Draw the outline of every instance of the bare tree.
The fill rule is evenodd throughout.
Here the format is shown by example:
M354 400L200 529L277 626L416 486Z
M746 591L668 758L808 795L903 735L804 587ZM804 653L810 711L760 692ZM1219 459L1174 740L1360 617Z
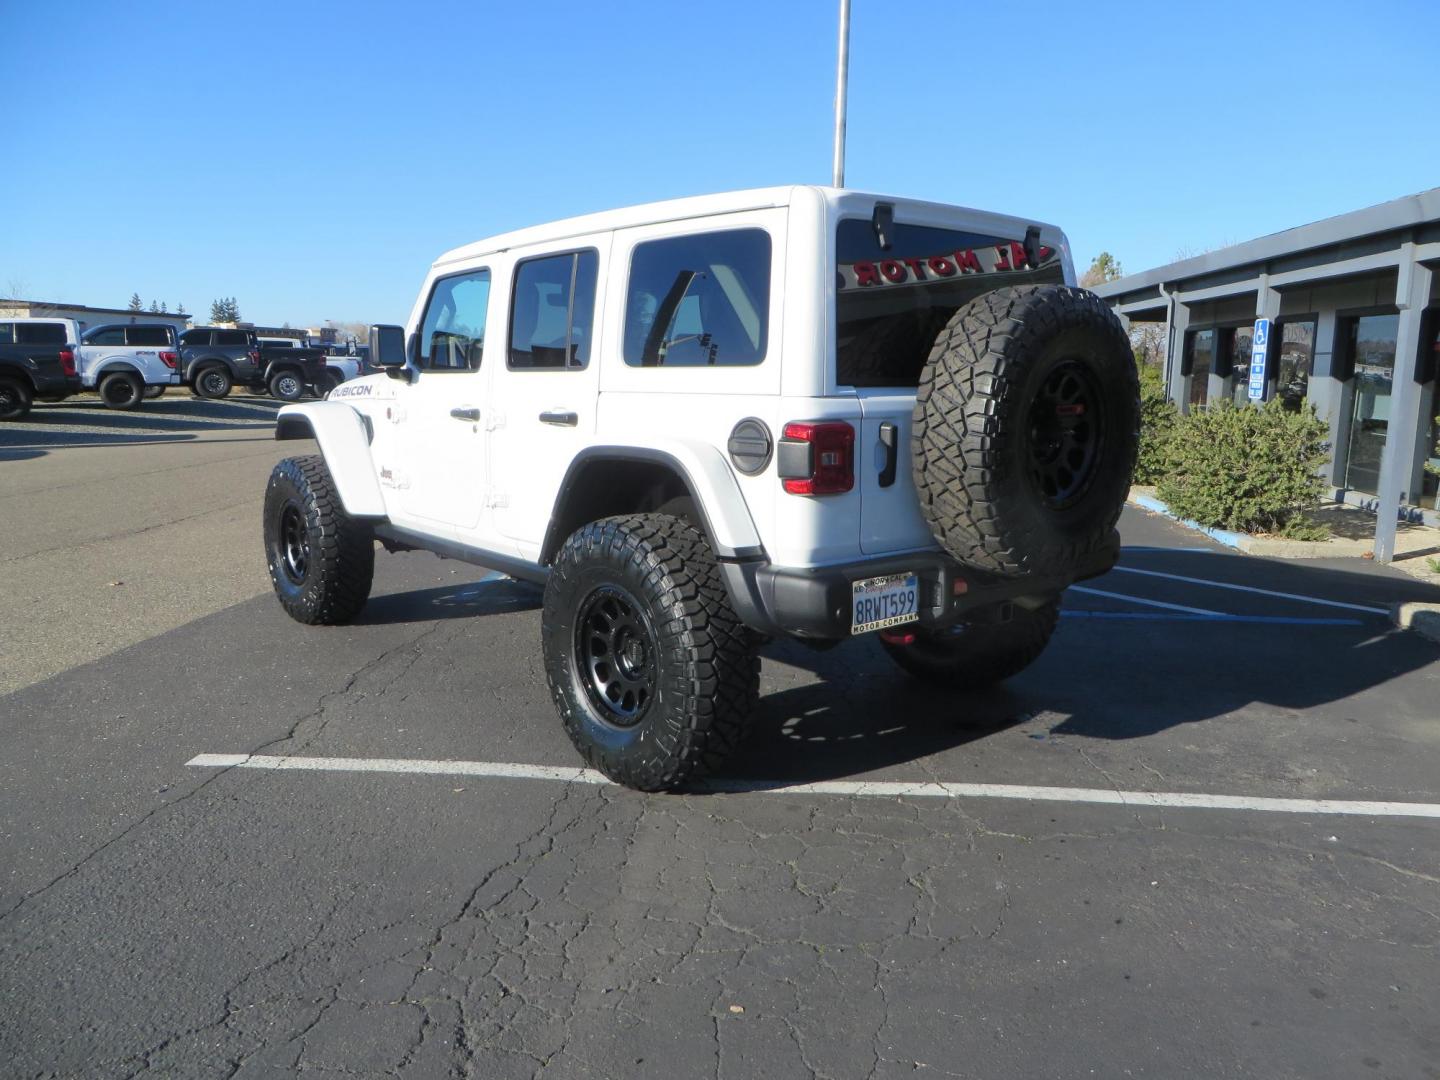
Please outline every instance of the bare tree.
M1123 270L1119 261L1107 251L1102 251L1093 261L1090 267L1081 278L1079 284L1085 288L1092 288L1097 285L1118 279L1123 276Z

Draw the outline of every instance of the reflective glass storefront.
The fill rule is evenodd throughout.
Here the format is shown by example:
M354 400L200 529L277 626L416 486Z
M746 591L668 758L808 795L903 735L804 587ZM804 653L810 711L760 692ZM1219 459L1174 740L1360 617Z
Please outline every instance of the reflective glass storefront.
M1282 324L1278 355L1276 360L1277 370L1274 393L1287 410L1298 412L1304 404L1313 367L1316 324L1314 320L1286 321Z
M1191 379L1188 402L1191 409L1205 407L1208 399L1208 377L1214 367L1217 331L1212 329L1196 332L1190 336L1190 345L1189 372Z
M1253 348L1253 326L1244 326L1225 332L1227 359L1227 366L1234 379L1233 400L1237 406L1249 403L1249 374Z
M1369 494L1378 494L1380 467L1389 424L1391 395L1396 352L1399 316L1395 314L1360 317L1349 322L1348 348L1353 367L1354 391L1350 418L1345 487Z

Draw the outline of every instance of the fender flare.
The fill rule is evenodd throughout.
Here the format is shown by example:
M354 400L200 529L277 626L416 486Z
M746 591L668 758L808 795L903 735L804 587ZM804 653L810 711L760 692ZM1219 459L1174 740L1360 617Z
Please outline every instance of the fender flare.
M383 519L387 517L383 494L374 470L370 449L370 428L365 418L351 406L339 402L320 401L284 406L277 415L276 441L311 438L317 442L346 512L352 518Z
M586 471L597 464L630 461L662 466L672 471L685 485L718 559L734 561L764 558L765 549L736 478L720 452L712 445L666 439L662 446L590 445L575 455L560 486L538 560L548 566L571 531L564 524L567 503L582 486Z
M143 372L135 366L133 362L124 358L104 359L87 373L86 378L90 385L97 386L104 376L119 371L128 372L137 376L144 384L146 380Z

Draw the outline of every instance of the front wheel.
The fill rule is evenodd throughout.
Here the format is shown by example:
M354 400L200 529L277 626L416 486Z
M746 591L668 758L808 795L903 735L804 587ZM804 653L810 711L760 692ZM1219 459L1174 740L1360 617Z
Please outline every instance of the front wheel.
M322 457L285 458L274 467L265 495L263 532L268 568L277 597L288 614L298 622L313 625L337 625L351 621L367 601L373 579L374 549L372 531L346 514Z
M655 514L609 518L589 524L571 536L557 556L545 588L541 636L547 680L564 728L585 761L622 785L648 791L671 789L698 778L721 763L738 744L757 705L759 663L750 633L731 607L713 554L703 536L681 518Z
M1046 647L1058 623L1059 599L1052 599L1033 611L1016 607L1009 621L961 623L941 630L901 630L880 636L881 647L901 668L917 678L957 689L980 689L1016 675L1036 660Z
M126 411L137 409L144 397L144 384L140 377L132 372L121 371L108 374L101 379L98 388L99 396L106 407L113 410Z
M271 376L268 382L268 389L271 396L279 400L290 402L298 401L304 393L304 384L299 375L290 371L280 371Z

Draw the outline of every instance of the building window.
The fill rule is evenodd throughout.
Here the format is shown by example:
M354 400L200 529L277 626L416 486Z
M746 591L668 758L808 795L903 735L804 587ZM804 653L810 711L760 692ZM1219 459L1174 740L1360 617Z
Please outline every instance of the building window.
M1288 411L1300 412L1308 392L1308 384L1313 366L1316 325L1314 320L1284 322L1281 327L1281 337L1275 373L1275 393Z
M1369 494L1378 494L1380 467L1387 435L1398 330L1398 314L1364 316L1350 321L1348 328L1348 354L1354 381L1354 393L1350 421L1345 487Z
M1249 375L1253 346L1253 326L1246 325L1225 332L1226 352L1226 369L1233 378L1233 399L1236 405L1246 405L1249 401Z
M1208 399L1208 377L1214 367L1217 331L1211 329L1192 333L1189 337L1189 354L1186 372L1191 378L1188 402L1190 408L1204 408Z

